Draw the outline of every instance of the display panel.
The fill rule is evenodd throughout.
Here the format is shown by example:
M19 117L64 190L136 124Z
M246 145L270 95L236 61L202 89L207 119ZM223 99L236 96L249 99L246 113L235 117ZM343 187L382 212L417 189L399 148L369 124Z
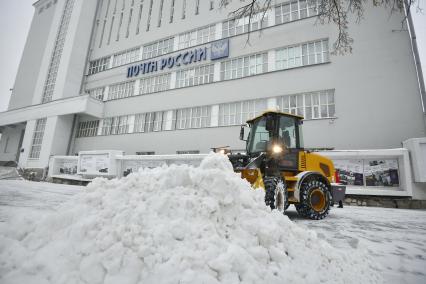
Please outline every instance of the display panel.
M110 160L109 159L109 154L83 154L81 155L80 156L80 172L86 174L97 174L101 173L106 174L108 173Z
M399 168L397 159L346 159L342 160L333 160L336 169L339 172L340 182L345 185L352 186L375 187L399 187Z

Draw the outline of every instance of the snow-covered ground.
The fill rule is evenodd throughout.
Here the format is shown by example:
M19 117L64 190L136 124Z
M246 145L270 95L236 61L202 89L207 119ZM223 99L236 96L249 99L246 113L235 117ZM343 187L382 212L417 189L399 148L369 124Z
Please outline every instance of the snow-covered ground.
M287 216L298 225L295 226L287 222L286 217L278 217L270 212L271 218L268 215L261 215L270 224L262 225L262 222L255 224L261 228L252 227L253 224L248 223L233 230L229 225L242 213L249 222L257 218L246 210L248 208L259 216L264 210L260 207L253 207L253 200L248 200L248 195L238 199L240 195L221 196L221 191L215 192L226 203L218 205L210 196L204 196L203 186L214 187L217 181L209 180L208 176L200 176L200 171L183 179L177 177L184 175L185 168L162 169L167 172L167 183L159 178L160 172L144 172L139 176L127 178L125 185L119 183L100 182L91 190L95 193L82 199L77 197L87 190L83 187L10 180L0 180L0 240L4 236L18 235L17 240L25 244L28 249L34 251L40 247L49 247L49 242L52 242L49 250L45 250L41 255L33 254L36 260L35 268L27 263L23 264L23 269L14 271L9 261L16 261L31 256L18 246L16 250L0 245L0 255L8 256L11 260L0 259L0 282L2 283L2 274L8 272L9 278L18 282L49 283L36 272L43 270L49 282L49 277L58 277L50 270L50 265L57 265L58 270L71 267L77 256L62 249L67 246L63 244L64 235L56 233L69 225L68 238L82 238L81 233L87 234L89 238L93 231L78 231L77 229L105 225L105 217L115 219L119 217L119 221L125 223L132 218L131 211L122 216L112 216L111 206L115 206L112 200L127 203L126 206L133 206L142 215L150 213L145 208L137 207L139 202L146 202L148 207L154 205L165 211L168 218L170 217L164 205L175 206L172 199L163 204L157 202L168 197L162 196L139 195L141 200L127 199L117 195L111 190L128 191L128 188L137 189L137 183L145 183L150 179L151 183L157 183L154 188L148 190L163 189L170 187L170 183L185 191L186 202L182 203L182 208L174 207L175 216L171 215L181 222L169 228L161 228L161 214L152 215L158 222L154 228L150 223L144 223L139 234L147 238L147 228L154 231L157 237L151 245L156 246L159 253L164 249L170 250L167 261L171 261L174 253L181 251L181 260L177 262L184 265L189 259L195 262L203 260L207 256L215 257L219 252L197 248L190 258L183 256L188 248L184 245L161 248L168 245L170 241L163 235L170 231L175 243L185 243L190 236L187 231L195 230L187 225L205 226L204 230L211 230L209 222L199 223L201 216L186 216L188 208L192 208L198 204L187 200L192 194L190 183L201 195L198 200L204 202L200 208L211 211L210 214L218 214L217 211L226 211L226 216L218 215L218 218L225 218L223 222L227 223L223 228L217 223L216 232L225 228L226 235L230 234L229 244L236 240L243 247L250 244L249 238L254 237L243 230L251 228L261 242L263 237L263 248L284 242L267 235L274 235L273 230L280 230L273 226L280 224L291 231L285 236L294 243L300 237L300 244L284 244L284 247L290 248L287 257L269 255L268 259L264 258L261 248L247 249L247 252L226 251L224 254L219 254L215 261L208 263L210 269L233 281L232 269L225 266L234 266L235 269L253 268L255 263L249 263L252 256L256 256L259 261L258 271L264 269L263 260L269 263L272 257L288 263L288 266L297 265L302 267L289 267L287 273L293 273L293 276L286 275L282 277L295 283L316 283L329 277L322 275L321 271L312 271L324 265L323 259L340 268L336 270L328 268L328 273L336 273L339 269L347 269L347 274L359 273L359 278L345 283L359 283L363 279L369 279L368 275L362 275L363 273L375 274L378 270L386 283L426 283L426 211L382 208L346 207L342 209L333 208L328 217L320 221L302 220L291 206ZM130 279L115 278L94 264L97 261L87 257L78 261L81 275L79 277L90 284L99 281L107 283L108 275L111 283ZM17 229L18 233L14 232L15 220L25 218L25 223L33 227L42 217L52 217L50 220L32 230ZM88 203L80 209L60 206L72 200L86 201ZM124 232L120 242L126 246L126 236L129 236L134 227L114 230L108 233ZM130 256L122 260L130 266L126 275L131 275L138 265ZM223 176L218 185L236 186L231 176ZM329 275L330 282L339 283L339 277L345 282L344 270L341 275ZM145 268L154 271L156 258L164 256L153 254L149 257L152 265ZM103 210L103 214L96 216L96 210L87 211L87 207L94 204ZM61 256L61 263L55 263L55 259L45 263L42 257L49 258L48 252L52 257ZM201 279L206 283L215 278L196 278L197 275L181 275L187 279ZM83 255L90 255L90 243L82 243ZM246 272L237 272L248 280L258 279ZM370 272L358 262L364 258L366 264L373 266ZM66 218L52 218L60 213L59 210L67 210ZM243 253L244 259L229 260L233 255ZM328 247L317 241L317 237L323 239L333 247ZM108 268L115 267L114 258L106 262ZM189 240L194 246L203 245L198 239ZM151 253L149 248L137 253L149 255ZM109 190L99 193L96 189L103 186ZM211 238L212 246L223 240ZM144 240L132 239L140 245L147 243ZM303 228L311 229L318 234L311 235ZM203 267L191 266L195 273L199 268L201 272ZM25 278L17 276L16 273L26 272ZM100 204L93 197L100 197L104 203ZM172 266L162 271L173 273ZM152 276L140 275L138 277L145 280ZM58 224L54 222L64 220L67 224ZM238 237L247 236L247 243ZM360 266L353 270L347 265ZM200 272L197 277L208 277ZM177 218L181 215L189 220ZM202 235L204 239L212 233ZM378 280L372 276L372 283ZM234 216L226 221L226 216ZM96 245L101 234L97 235ZM111 256L117 257L113 250ZM279 271L270 275L279 275ZM252 197L258 201L262 198ZM11 247L17 244L10 242ZM291 251L292 246L298 249ZM108 199L108 194L114 198ZM49 236L50 229L53 235ZM88 214L86 221L84 215ZM163 280L168 278L155 278ZM271 233L266 231L271 228ZM194 219L197 223L191 223ZM313 255L318 252L319 256Z

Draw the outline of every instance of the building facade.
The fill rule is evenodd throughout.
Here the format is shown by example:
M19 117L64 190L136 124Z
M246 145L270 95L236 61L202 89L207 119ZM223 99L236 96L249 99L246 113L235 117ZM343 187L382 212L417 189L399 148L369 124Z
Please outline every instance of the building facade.
M250 19L233 19L229 14L243 4L234 0L220 9L218 1L196 0L40 0L34 4L35 12L7 112L0 113L1 138L0 145L0 161L17 161L22 168L45 168L51 155L72 155L85 150L123 150L127 154L163 154L206 153L213 147L228 145L235 150L244 149L244 143L238 139L240 124L268 108L279 107L281 111L304 115L304 146L339 149L373 149L401 147L402 140L426 136L425 115L409 31L401 28L402 14L367 6L364 19L358 24L350 18L349 31L354 40L352 53L341 56L332 53L337 34L337 26L317 23L317 2L301 0L275 0L271 9Z

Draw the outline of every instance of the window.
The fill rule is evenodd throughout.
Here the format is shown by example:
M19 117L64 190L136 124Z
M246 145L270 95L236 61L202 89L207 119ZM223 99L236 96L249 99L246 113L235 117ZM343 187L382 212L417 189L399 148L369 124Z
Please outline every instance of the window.
M140 79L139 95L162 91L170 89L170 83L171 75L172 74L169 73L161 75L155 76Z
M137 114L135 118L134 132L144 133L145 132L155 132L163 130L164 120L165 122L166 116L166 112L161 111L157 112L156 112Z
M150 3L148 17L147 22L147 26L146 31L149 31L150 27L151 17L152 14L153 0L151 0Z
M78 126L77 135L78 139L80 137L92 137L97 135L99 124L99 120L95 120L97 121L88 121L80 122Z
M86 91L88 92L90 96L94 98L102 101L104 97L104 94L105 88L104 87L98 88L97 88Z
M130 9L128 22L126 32L126 38L128 38L130 33L130 28L133 12L133 7Z
M163 10L163 8L164 0L161 0L160 5L159 12L158 23L158 27L162 26L161 25Z
M138 47L136 48L130 49L114 55L112 67L115 67L131 63L136 61L139 60L140 47Z
M302 49L300 45L296 46L295 46L283 48L279 50L277 50L276 55L276 69L285 69L297 67L302 66L302 60L301 62L302 53Z
M182 49L201 44L209 42L215 40L215 24L209 26L184 33L179 35L179 49Z
M321 63L328 62L329 60L329 54L328 39L324 39L326 40L322 40L308 43L302 45L302 64L304 65L308 65Z
M318 0L294 0L289 2L284 3L275 7L275 24L279 24L297 20L302 19L307 17L316 16L318 13Z
M335 117L335 109L334 94L334 90L327 90L323 91L320 91L309 93L293 95L278 97L278 104L281 110L288 113L295 114L302 116L306 119L329 118Z
M185 19L186 15L186 0L183 0L182 15L182 19Z
M199 14L199 10L200 0L195 0L195 15L198 15Z
M103 39L105 30L106 23L106 19L105 21L104 19L102 28L101 37L99 43L99 48L103 47L102 46Z
M110 59L110 57L106 57L91 61L90 60L89 67L89 72L88 74L90 75L107 70L109 65Z
M327 62L329 61L328 39L317 41L294 46L286 47L280 49L276 51L276 68L277 70L309 65Z
M120 13L120 18L119 25L117 31L116 41L119 41L120 35L120 31L122 26L123 18L123 12Z
M107 118L106 117L103 121L102 132L101 130L102 135L107 135L124 134L128 133L129 129L129 118L128 114L123 116L119 116Z
M107 45L109 45L111 40L112 31L114 23L115 17L116 16L113 16L111 22L109 33L108 38Z
M170 18L169 22L171 23L173 22L174 14L175 0L171 0L170 16Z
M47 118L42 118L44 119L38 119L36 122L35 129L33 135L31 147L29 157L31 159L38 159L40 156L41 149Z
M140 25L141 19L143 8L143 0L141 0L139 8L138 17L137 27L136 30L136 34L139 34L140 30Z
M143 49L143 60L162 55L173 51L173 38L174 37L166 39L157 41L153 43L144 46Z
M182 150L184 151L180 150L182 151L176 151L177 154L198 154L201 152L198 150Z
M178 129L201 128L210 126L211 106L204 106L202 107L197 107L181 109L177 110L176 120L176 124L175 128Z
M101 48L104 36L106 24L109 11L110 5L111 0L108 0L107 6L104 18L102 29L101 35L99 43L99 48Z
M181 70L176 72L176 88L205 84L213 82L214 72L214 63L209 65L199 66L185 70Z
M264 73L268 71L268 62L267 53L260 53L262 54L257 54L243 57L229 60L221 62L221 80L226 80L240 78L254 75Z
M136 152L136 155L155 155L155 152L153 151L143 151L139 152Z
M51 101L52 99L55 85L60 62L63 49L70 19L74 4L74 0L66 0L65 7L61 19L58 32L57 31L56 39L52 53L49 65L47 76L44 87L42 99L42 103L46 103Z
M267 107L267 101L264 99L258 99L260 100L255 100L236 102L223 104L219 105L219 126L241 125L245 123L249 119L253 118L263 112Z
M109 100L128 97L134 95L134 85L135 81L129 81L127 82L121 83L113 85L110 86L109 91L108 98Z
M222 37L224 38L248 32L249 30L249 21L251 26L249 31L254 31L266 27L268 22L267 13L261 12L253 16L251 20L249 20L249 17L246 17L238 19L233 19L226 21L222 23Z

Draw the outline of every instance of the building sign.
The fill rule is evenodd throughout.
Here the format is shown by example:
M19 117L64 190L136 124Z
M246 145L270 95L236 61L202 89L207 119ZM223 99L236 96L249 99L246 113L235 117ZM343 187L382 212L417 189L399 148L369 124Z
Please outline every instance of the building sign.
M224 39L226 40L222 40L214 42L211 45L211 60L214 60L228 57L229 55L229 39Z
M158 60L147 61L145 62L130 66L127 70L127 78L135 77L139 75L150 73L154 73L160 70L169 69L175 67L179 67L189 65L193 63L207 60L208 49L211 52L210 57L211 60L214 60L227 57L229 56L229 39L224 39L212 43L210 49L206 47L198 48L179 53L175 55L164 57Z

